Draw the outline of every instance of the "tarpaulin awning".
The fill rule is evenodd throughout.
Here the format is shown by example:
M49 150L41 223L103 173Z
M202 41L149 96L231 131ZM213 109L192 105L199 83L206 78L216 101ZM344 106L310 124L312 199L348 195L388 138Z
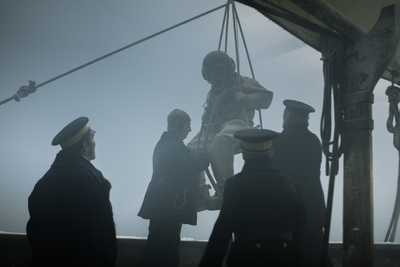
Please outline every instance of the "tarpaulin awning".
M327 0L323 1L319 0L239 0L237 1L254 8L279 25L284 29L318 51L322 49L321 45L323 36L339 39L344 38L354 41L360 38L370 31L378 20L382 8L396 3L400 8L400 0L359 0L355 1L343 0ZM382 77L382 78L392 81L391 69L400 73L400 44L399 44L395 55ZM394 82L400 85L400 77L395 77Z

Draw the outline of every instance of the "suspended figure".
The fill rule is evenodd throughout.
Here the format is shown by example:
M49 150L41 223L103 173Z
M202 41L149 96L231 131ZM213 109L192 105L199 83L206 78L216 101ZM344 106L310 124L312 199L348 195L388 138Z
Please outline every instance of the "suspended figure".
M203 61L202 72L203 78L211 84L211 88L207 95L204 111L202 118L202 130L188 143L187 147L191 149L191 153L196 154L202 151L207 151L211 158L211 165L218 189L223 192L225 181L234 174L233 164L234 160L234 155L241 152L239 140L235 139L233 135L236 131L253 127L254 123L253 120L256 109L267 109L270 105L273 97L273 93L262 86L254 79L241 76L235 71L236 66L234 61L225 53L221 51L213 51L206 55ZM205 210L207 206L206 198L209 196L208 187L205 183L204 171L199 179L198 211ZM219 209L214 207L210 208L210 203L208 209ZM203 149L205 139L207 144ZM206 132L202 131L207 127Z

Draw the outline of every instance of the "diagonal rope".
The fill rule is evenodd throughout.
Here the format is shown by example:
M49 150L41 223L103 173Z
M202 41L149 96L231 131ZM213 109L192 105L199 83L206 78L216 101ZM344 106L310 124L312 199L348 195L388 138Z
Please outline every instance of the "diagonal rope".
M70 74L104 59L138 44L148 40L166 32L185 24L213 12L227 6L227 4L224 4L201 14L184 21L175 25L158 32L121 48L93 60L87 63L73 69L55 77L42 83L38 84L35 88L36 89L54 81ZM21 94L17 93L17 94L0 102L0 105L4 104L14 99L18 102L21 97L25 97L30 94ZM31 93L37 90L31 89ZM30 85L31 87L31 82Z
M235 16L236 17L239 28L242 38L242 40L246 53L249 64L250 69L252 74L252 78L255 79L254 71L253 68L250 57L246 41L244 37L244 34L241 25L238 15L237 11L236 6L234 6L234 10Z
M241 25L236 7L234 1L228 0L226 6L225 13L221 29L220 39L219 41L218 50L221 50L222 41L224 37L224 32L225 34L225 53L227 52L228 36L229 9L229 5L232 4L232 16L235 48L236 62L237 72L240 77L240 67L239 44L239 30L240 32L241 40L242 40L246 54L250 69L252 74L252 78L255 79L254 71L250 57L247 45ZM260 126L262 130L263 127L261 110L258 110L259 116ZM239 91L241 91L241 84L239 84ZM225 27L225 32L224 31Z
M229 0L226 5L221 30L219 43L218 48L219 51L221 48L224 31L225 26L226 28L225 33L226 31L225 40L225 52L227 51L228 35L229 16L229 15ZM226 26L225 24L226 22Z
M235 14L235 10L236 10L234 2L232 0L232 14L233 24L234 40L235 48L236 62L237 72L240 78L240 63L239 48L238 27L237 23L238 19L236 15ZM238 85L239 89L239 92L241 92L241 85L240 81Z
M249 53L246 41L244 35L239 18L236 7L233 3L233 9L234 17L236 18L237 24L239 28L241 34L242 40L246 53L249 64L250 69L252 74L252 77L255 81L255 76ZM263 129L262 116L261 109L258 109L259 119L260 124L260 128Z

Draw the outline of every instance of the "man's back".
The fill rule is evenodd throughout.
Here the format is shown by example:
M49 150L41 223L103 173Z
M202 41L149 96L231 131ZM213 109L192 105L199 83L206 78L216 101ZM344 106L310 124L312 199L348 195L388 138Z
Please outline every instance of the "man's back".
M285 128L281 135L276 139L272 145L274 153L273 159L278 169L287 174L299 184L301 192L307 211L307 217L305 231L303 236L300 240L299 247L300 251L307 261L306 266L319 266L322 247L323 234L323 230L325 219L326 209L324 195L320 180L320 168L322 156L322 151L320 142L317 136L309 131L306 125L292 125Z
M33 251L34 262L49 264L76 264L81 263L88 266L114 266L116 255L116 246L115 229L112 214L111 204L109 200L109 193L111 185L91 163L79 155L72 157L61 151L49 171L38 182L29 198L29 211L31 217L27 226L27 235Z
M297 183L290 178L273 167L272 161L268 158L261 158L263 159L247 160L242 171L227 181L224 197L224 222L231 231L235 233L254 231L269 231L282 230L293 231L294 237L300 236L304 226L305 214L304 206Z
M325 204L323 192L320 180L320 168L322 157L322 151L320 142L317 136L309 131L306 125L293 125L286 128L274 141L272 145L274 154L273 159L276 167L296 181L299 185L305 203L308 210L307 216L309 219L313 216L313 222L317 221L319 226L322 228L325 216Z
M233 233L235 240L227 259L228 266L269 266L264 264L272 264L271 266L298 266L297 249L295 244L303 233L306 217L306 212L297 183L289 177L273 167L272 159L265 157L246 161L242 171L226 181L224 199L219 217L216 222L200 266L219 266L227 249L227 245Z

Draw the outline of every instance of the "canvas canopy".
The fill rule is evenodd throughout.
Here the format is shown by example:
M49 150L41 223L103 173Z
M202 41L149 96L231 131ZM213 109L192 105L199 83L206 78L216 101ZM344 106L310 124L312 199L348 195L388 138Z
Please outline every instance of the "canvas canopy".
M321 51L322 38L328 37L338 39L343 38L354 41L360 38L370 31L378 20L382 8L396 3L400 8L400 0L359 0L355 1L343 0L239 0L237 1L252 7L253 7L286 30L316 50ZM394 70L400 74L400 44L398 44L397 51L394 57L382 77L390 81L392 80L391 70ZM400 77L394 77L394 82L400 86Z

